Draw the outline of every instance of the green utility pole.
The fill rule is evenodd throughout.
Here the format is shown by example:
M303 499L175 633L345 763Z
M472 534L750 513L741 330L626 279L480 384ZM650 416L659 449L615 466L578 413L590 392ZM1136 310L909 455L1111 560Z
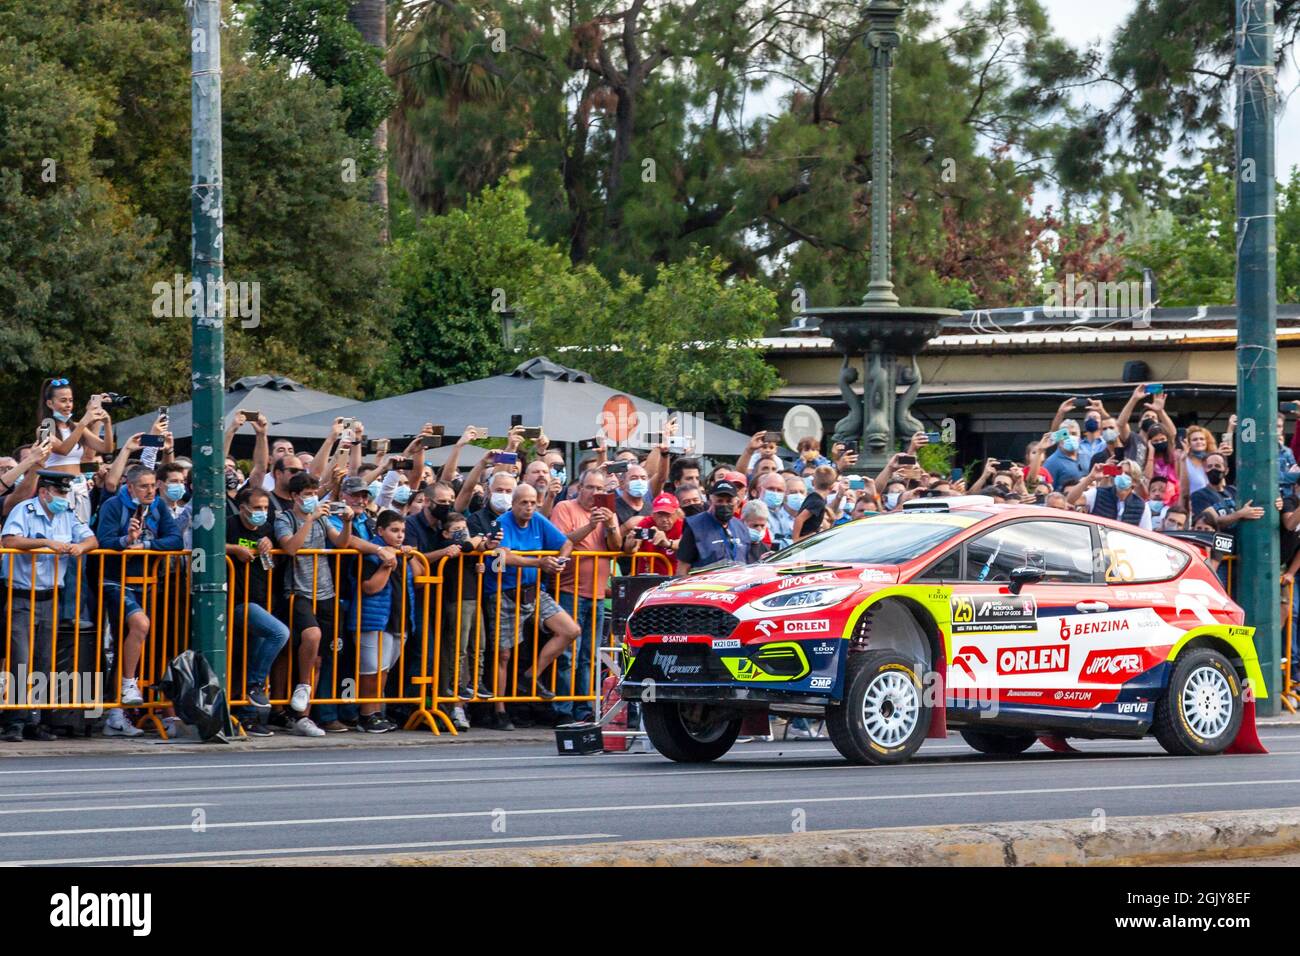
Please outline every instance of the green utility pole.
M887 0L873 0L866 9L869 25L866 41L872 55L872 180L870 282L862 302L864 306L895 308L901 305L891 282L891 186L890 179L892 164L892 73L894 52L902 42L896 23L903 12L902 6Z
M226 671L226 597L224 463L223 456L224 332L222 153L221 113L220 0L187 0L192 58L192 168L191 191L192 239L192 277L203 295L192 325L193 462L192 647L206 658L225 687Z
M1274 116L1275 107L1274 0L1236 0L1236 101L1237 259L1236 292L1238 310L1237 391L1239 424L1237 476L1238 504L1249 500L1266 511L1263 520L1239 522L1236 526L1237 599L1246 612L1246 623L1256 628L1255 641L1270 698L1260 702L1260 714L1278 714L1282 628L1280 611L1279 516L1273 505L1278 493L1277 457L1276 274Z

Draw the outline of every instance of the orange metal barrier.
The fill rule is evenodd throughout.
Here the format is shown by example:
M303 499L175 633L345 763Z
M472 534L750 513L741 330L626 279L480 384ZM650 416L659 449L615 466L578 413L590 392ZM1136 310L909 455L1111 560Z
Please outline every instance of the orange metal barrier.
M1283 592L1285 596L1282 612L1284 622L1283 633L1284 638L1281 656L1281 686L1280 703L1291 713L1296 713L1300 700L1300 687L1292 679L1292 666L1294 633L1295 581L1284 585Z
M494 702L542 702L536 669L543 646L540 617L522 620L523 607L537 600L538 583L525 589L520 574L508 595L501 587L506 569L495 551L441 558L435 571L418 551L401 555L393 572L411 585L400 589L398 652L385 685L364 694L357 634L361 631L364 555L355 550L301 550L294 556L273 549L274 569L226 556L228 572L226 690L231 708L249 704L250 603L235 598L247 596L254 575L265 575L265 611L290 628L290 641L278 656L269 681L271 703L287 706L295 683L313 684L312 705L410 705L407 729L425 726L438 735L439 725L456 734L446 709L462 702L458 694L471 668L475 691L482 675ZM171 706L155 689L172 659L190 647L190 553L184 552L94 550L77 561L52 550L0 549L0 602L5 676L22 669L17 679L0 677L0 712L34 710L100 711L122 705L122 678L127 655L145 701L137 706L165 740L166 732L158 713ZM657 570L671 574L671 562L660 553L571 552L569 568L546 574L550 595L564 606L580 597L603 603L609 576L598 565L620 559L631 563L633 574ZM601 684L599 651L605 640L592 613L587 653L569 667L567 686L560 686L558 666L545 685L555 701L596 702ZM305 630L301 616L309 611L328 625L306 677L293 632ZM312 560L311 595L276 593L284 584L285 561ZM147 619L138 653L126 654L129 593ZM37 590L30 569L33 558L65 570L66 579L47 592ZM520 654L495 639L503 631L515 646L532 644L524 671L533 675L521 687ZM319 598L322 568L328 568L334 595ZM15 570L32 582L26 587L15 587ZM496 574L497 589L484 590L486 575ZM579 692L579 668L586 670L586 693ZM590 594L579 594L579 581L589 576ZM33 662L45 665L43 677L30 673ZM559 552L517 552L539 558ZM514 619L500 619L508 601ZM51 687L68 673L67 687ZM511 662L506 673L501 666L507 654ZM447 590L453 576L455 594Z
M544 576L539 568L536 583L525 587L522 574L516 574L514 589L503 589L505 566L495 552L468 552L456 557L443 557L438 564L438 607L445 610L433 620L433 705L439 714L444 706L468 703L457 692L464 686L476 692L485 680L491 696L475 696L475 700L497 703L549 702L596 702L601 684L599 653L605 635L597 632L598 613L590 616L589 648L582 662L571 658L567 686L560 686L560 667L554 666L549 681L542 684L553 696L546 698L539 693L538 663L544 648L554 637L543 640L538 592ZM628 554L611 551L572 551L569 568L546 573L550 596L572 618L565 598L572 597L576 609L579 597L602 603L610 573L601 574L598 562L629 561L634 575L662 563L664 573L672 573L669 558L654 552ZM517 649L529 644L529 660L524 669L526 687L520 688L520 655ZM590 594L581 594L578 587L590 562ZM556 551L514 552L525 557L558 556ZM586 693L578 692L579 667L587 670ZM562 655L580 642L581 632L559 651ZM496 575L496 588L484 589L487 576ZM450 575L454 580L455 595L444 593ZM501 634L508 636L512 646L503 652ZM445 661L451 665L450 680L443 680ZM531 606L533 612L525 619L522 610ZM449 570L458 563L458 572Z

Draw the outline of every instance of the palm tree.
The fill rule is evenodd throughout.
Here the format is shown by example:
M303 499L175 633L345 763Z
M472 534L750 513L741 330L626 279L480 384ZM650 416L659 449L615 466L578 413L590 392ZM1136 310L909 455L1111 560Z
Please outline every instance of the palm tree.
M387 0L352 0L348 12L348 20L358 31L365 41L378 49L386 70L388 39ZM383 217L381 229L384 242L388 237L387 132L387 120L382 120L374 131L372 140L379 157L372 185L371 200L380 207Z

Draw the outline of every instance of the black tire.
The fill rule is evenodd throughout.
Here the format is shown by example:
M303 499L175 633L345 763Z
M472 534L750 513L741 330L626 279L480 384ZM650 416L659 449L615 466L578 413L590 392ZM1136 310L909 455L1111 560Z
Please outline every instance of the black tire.
M645 726L649 739L659 753L673 761L690 763L712 761L726 754L734 744L741 728L742 717L717 715L715 720L709 721L709 713L718 709L710 705L669 702L647 702L642 705Z
M967 744L980 753L992 755L1018 755L1033 745L1038 738L1033 734L1002 734L970 730L961 730L960 734Z
M860 764L896 764L908 760L921 745L928 731L931 716L925 703L922 685L914 662L892 651L867 651L848 654L844 700L838 705L828 707L826 724L834 747L850 762ZM901 726L894 722L901 712L893 695L887 695L879 707L874 708L875 714L893 725L886 729L886 734L903 732L902 738L876 739L868 729L864 705L869 689L879 689L880 681L895 681L901 674L914 693L907 695L908 712ZM909 730L907 721L915 721Z
M1215 755L1226 749L1236 737L1243 719L1242 688L1240 679L1229 661L1220 652L1207 648L1197 648L1181 654L1175 661L1167 689L1157 703L1152 732L1163 748L1172 755L1184 756ZM1227 690L1227 702L1223 704L1221 696L1219 706L1231 706L1231 711L1221 730L1211 736L1193 725L1193 720L1184 711L1183 701L1189 682L1195 679L1201 680L1202 692L1212 696L1215 684Z

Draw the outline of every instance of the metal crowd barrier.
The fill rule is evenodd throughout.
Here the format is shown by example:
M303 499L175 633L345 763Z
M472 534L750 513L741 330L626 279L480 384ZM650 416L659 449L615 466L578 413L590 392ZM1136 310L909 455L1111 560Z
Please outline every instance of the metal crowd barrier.
M156 691L170 661L190 646L190 552L95 550L76 561L51 550L27 551L0 548L0 601L4 624L4 666L0 681L0 711L65 710L98 712L121 705L122 638L127 632L126 593L112 600L102 584L121 582L136 593L149 623L136 672L144 703L136 706L164 739L168 735L158 714L172 705ZM330 634L322 634L312 706L403 705L411 708L407 729L425 726L439 735L439 724L456 735L447 708L464 702L456 694L467 676L461 672L460 636L469 614L473 687L486 683L494 703L544 702L535 671L541 644L540 619L521 620L521 606L536 599L536 584L526 596L520 575L513 590L514 621L501 622L504 566L494 551L441 558L435 574L422 554L402 555L393 573L412 580L415 607L406 586L399 589L400 653L379 693L361 696L361 662L355 637L360 631L364 555L355 550L303 550L293 557L311 559L314 595L323 560L334 580ZM269 697L273 705L288 705L294 684L302 682L292 633L304 596L280 597L288 555L276 548L274 569L263 568L257 557L247 563L228 557L226 690L230 707L248 706L249 605L235 606L236 582L245 596L253 574L267 574L267 611L289 627L291 636L271 672ZM624 560L635 574L656 569L671 573L670 561L660 553L571 552L572 585L562 592L560 571L544 577L548 592L567 611L569 597L588 597L595 605L606 600L595 563ZM567 686L560 686L558 666L549 678L550 701L590 702L598 708L602 681L600 652L609 635L597 631L599 616L593 612L583 660L576 660L577 646L572 646ZM66 566L67 579L46 593L37 591L33 574L29 588L15 587L15 568L33 559L53 561L56 572ZM504 684L499 680L500 647L494 637L502 622L514 636L511 668ZM48 602L48 612L29 614L24 634L15 633L12 612ZM532 680L520 687L520 647L529 643ZM30 665L48 651L45 684L68 683L43 690ZM451 561L462 563L455 595L445 594ZM14 677L15 646L25 639L27 668ZM450 681L443 682L444 639L452 641ZM577 593L586 562L591 562L591 594ZM496 574L498 589L484 591L486 575ZM586 671L586 693L579 693L579 667ZM47 627L48 647L37 648ZM559 552L518 552L532 557Z

